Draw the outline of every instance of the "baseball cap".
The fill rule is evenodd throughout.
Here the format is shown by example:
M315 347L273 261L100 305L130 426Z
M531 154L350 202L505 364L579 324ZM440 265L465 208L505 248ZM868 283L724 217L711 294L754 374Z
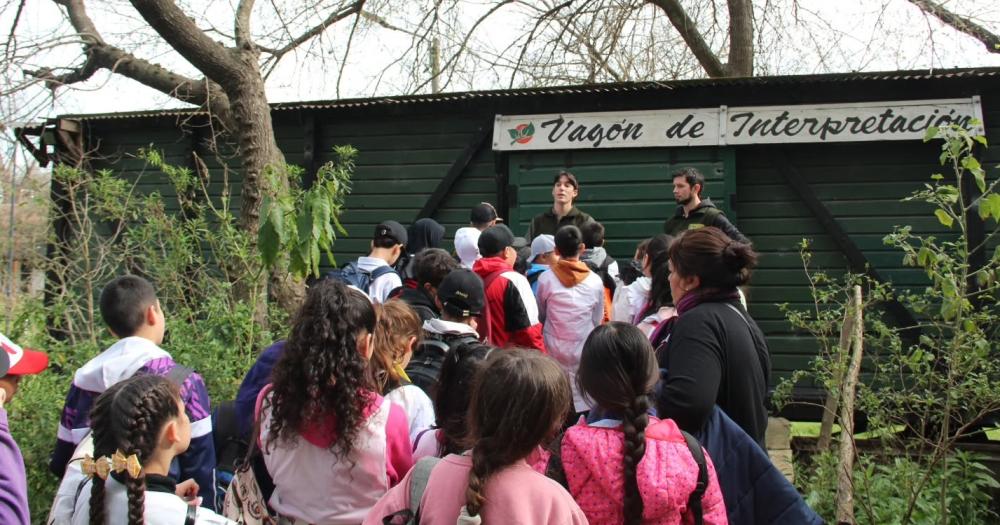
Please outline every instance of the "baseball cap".
M487 229L481 233L478 242L479 252L484 257L494 256L500 253L507 247L513 246L515 240L512 232L506 225L498 224Z
M398 221L388 220L377 225L374 234L373 239L377 240L383 238L389 238L395 241L397 244L406 245L408 240L406 230Z
M28 349L24 349L20 346L16 344L2 334L0 334L0 345L4 349L3 353L9 362L9 365L5 372L5 375L27 375L36 374L47 368L49 359L47 354L43 352Z
M483 310L485 303L484 285L480 277L470 270L464 269L457 269L447 274L437 289L437 294L445 311L455 316L466 317L479 315Z
M481 257L478 246L478 242L481 232L477 228L471 227L463 227L456 231L454 242L455 251L464 267L471 269L476 260Z
M487 202L483 202L471 208L470 217L470 222L474 224L484 224L495 220L498 221L502 221L502 219L498 217L497 211L493 205Z
M531 244L531 254L528 260L529 263L533 262L537 256L554 251L555 247L554 236L547 234L542 234L534 238Z

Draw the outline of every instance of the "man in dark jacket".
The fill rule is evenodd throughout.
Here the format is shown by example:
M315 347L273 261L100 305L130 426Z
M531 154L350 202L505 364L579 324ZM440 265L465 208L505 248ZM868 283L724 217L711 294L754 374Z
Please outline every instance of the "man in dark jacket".
M726 217L723 212L714 205L709 198L702 199L700 195L705 183L704 176L696 169L688 166L673 174L673 195L678 206L674 216L666 220L664 224L664 233L672 236L676 236L689 229L707 226L717 227L733 240L746 243L750 242Z

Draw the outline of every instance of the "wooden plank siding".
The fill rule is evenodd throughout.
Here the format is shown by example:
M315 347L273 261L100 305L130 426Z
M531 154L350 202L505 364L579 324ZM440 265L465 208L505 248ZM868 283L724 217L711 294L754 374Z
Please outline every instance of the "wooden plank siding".
M277 140L289 163L318 165L331 159L332 146L347 143L359 150L353 185L342 220L350 235L337 240L334 251L340 264L367 253L374 225L387 218L409 225L482 124L499 115L789 104L811 104L981 96L989 147L979 151L984 166L1000 165L1000 76L896 78L887 75L876 79L773 79L759 87L739 78L704 87L694 84L654 90L565 89L542 93L514 92L481 98L447 98L399 103L366 102L339 109L318 104L286 105L272 113ZM574 172L582 183L579 207L605 224L609 251L620 260L629 259L638 240L660 232L663 220L674 212L669 173L687 164L701 168L709 179L705 192L729 215L762 255L748 291L751 312L767 335L773 361L772 383L809 364L817 349L816 341L792 331L776 306L784 302L803 309L811 303L797 248L803 236L813 240L813 266L837 275L848 266L837 244L778 172L773 161L774 146L756 146L495 153L485 146L472 160L432 217L446 226L445 248L451 250L454 231L468 222L469 208L482 201L496 202L518 235L523 235L531 218L551 205L551 180L560 167ZM925 205L900 201L940 170L937 144L905 141L780 145L789 162L871 264L898 288L911 289L927 285L921 271L901 266L901 254L885 246L882 239L896 225L910 224L916 233L946 233ZM142 116L115 118L76 116L84 125L86 149L97 151L91 167L111 169L134 184L138 193L162 192L170 212L180 210L168 182L132 156L138 148L154 144L171 164L190 165L192 150L205 151L179 126L188 117ZM205 157L212 174L210 191L216 199L222 188L222 160ZM237 168L229 171L234 211L239 209L240 174ZM304 152L312 145L312 158Z

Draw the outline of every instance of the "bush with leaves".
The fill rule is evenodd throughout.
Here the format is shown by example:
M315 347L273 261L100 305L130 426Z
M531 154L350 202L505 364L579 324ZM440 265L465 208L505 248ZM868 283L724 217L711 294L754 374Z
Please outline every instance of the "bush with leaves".
M47 305L39 298L20 302L12 315L10 337L24 345L49 351L51 366L45 373L25 378L17 396L9 405L11 429L22 450L27 467L31 510L34 521L44 524L58 481L46 468L55 441L60 412L74 371L114 341L100 318L97 302L103 284L126 272L142 275L153 282L166 316L167 332L163 346L179 362L193 367L203 375L214 402L233 398L244 375L261 348L286 332L287 315L281 308L270 308L263 327L257 321L258 304L237 299L237 285L260 286L259 277L270 270L236 221L229 195L229 172L222 171L222 181L212 181L208 171L167 165L159 152L151 148L137 152L149 168L133 183L109 171L93 172L62 166L55 168L52 178L63 190L52 206L51 221L62 225L64 237L55 244L45 264L50 273ZM323 191L328 204L337 204L336 213L309 213L311 220L329 218L334 224L350 179L351 163L326 165L318 179L319 190L292 190L295 211L324 206L316 194ZM160 193L139 194L135 183L147 176L169 181L178 198L180 213L169 211ZM224 188L221 195L209 194L209 183ZM261 289L249 297L266 297ZM306 206L294 200L300 197L309 202Z
M858 388L857 408L867 416L870 433L879 436L884 450L875 456L861 455L855 466L855 514L871 523L978 523L988 515L971 511L968 502L981 502L997 484L983 480L985 466L958 452L958 444L1000 407L1000 286L1000 197L996 172L990 175L975 157L976 148L986 146L986 139L953 126L930 129L926 140L942 140L940 160L945 170L904 200L926 203L947 233L936 235L916 234L910 226L900 226L884 238L885 244L900 251L904 265L922 270L928 284L919 290L893 290L867 280L870 306L896 299L917 318L917 326L894 326L875 315L876 309L866 311L865 350L871 356L871 380ZM829 342L844 314L843 291L855 276L836 283L809 271L806 251L806 269L813 287L814 312L785 311L791 324ZM796 375L795 382L811 376L817 383L831 388L843 362L839 352L830 352L817 359L812 370ZM833 498L835 471L823 466L832 458L819 456L817 471L827 471L825 475L807 477L806 489L814 499ZM885 458L902 454L909 459L886 463ZM787 393L794 382L788 382L779 389ZM977 221L983 234L974 234ZM832 519L832 506L824 516Z

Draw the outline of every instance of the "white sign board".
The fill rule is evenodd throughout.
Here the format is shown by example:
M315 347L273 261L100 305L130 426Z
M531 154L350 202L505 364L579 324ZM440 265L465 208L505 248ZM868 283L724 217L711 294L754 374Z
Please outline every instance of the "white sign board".
M705 146L779 143L922 140L928 127L958 124L977 133L983 133L981 100L977 97L961 99L751 107L729 107L570 114L497 115L494 128L493 149L503 151L612 148ZM973 127L972 120L980 122Z

